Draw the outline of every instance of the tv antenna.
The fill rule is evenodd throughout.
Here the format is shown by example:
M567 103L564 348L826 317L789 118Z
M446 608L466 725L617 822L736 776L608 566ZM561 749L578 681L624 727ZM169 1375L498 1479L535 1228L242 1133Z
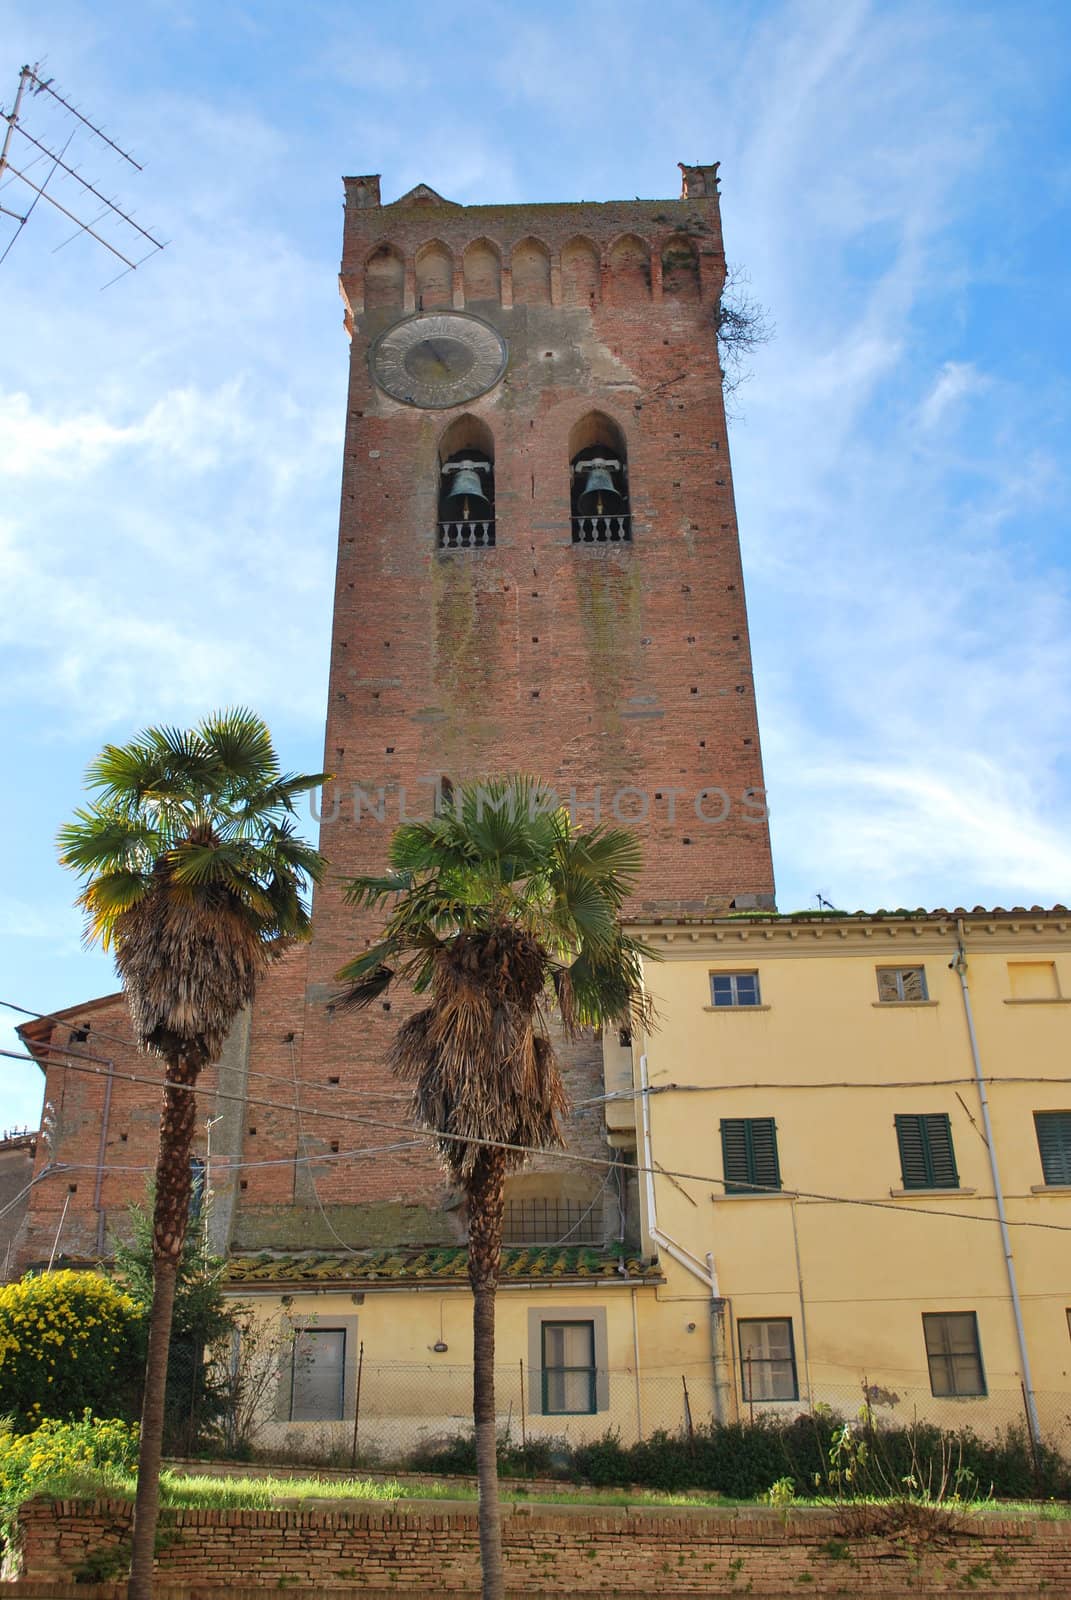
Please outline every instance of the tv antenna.
M122 270L100 287L105 288L138 267L166 246L157 238L64 159L76 134L86 133L140 173L142 166L55 88L53 78L42 78L39 64L22 66L11 112L0 109L0 117L6 125L0 153L0 219L11 219L16 227L0 252L2 265L41 200L75 224L75 231L54 248L53 253L86 233L123 264ZM26 105L36 101L59 113L61 137L64 123L74 122L58 149L27 124ZM70 205L63 204L48 188L59 173L58 182L73 181L78 187ZM15 210L3 201L15 183L33 192L24 210ZM81 214L95 202L99 209L91 218ZM115 238L104 237L101 227L109 227Z

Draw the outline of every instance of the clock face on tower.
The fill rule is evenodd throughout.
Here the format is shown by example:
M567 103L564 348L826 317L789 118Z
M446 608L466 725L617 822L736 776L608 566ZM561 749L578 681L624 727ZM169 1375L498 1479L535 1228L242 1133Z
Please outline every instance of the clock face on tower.
M370 370L377 385L398 402L423 408L446 408L469 402L494 386L504 373L508 358L507 344L497 330L479 318L459 312L420 313L390 327L374 342L369 353Z

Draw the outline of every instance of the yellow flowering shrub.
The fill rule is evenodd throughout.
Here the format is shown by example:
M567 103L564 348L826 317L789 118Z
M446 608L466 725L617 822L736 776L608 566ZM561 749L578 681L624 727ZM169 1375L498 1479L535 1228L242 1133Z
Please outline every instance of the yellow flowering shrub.
M138 1445L138 1425L115 1419L97 1419L87 1409L79 1422L66 1422L50 1418L29 1433L16 1433L8 1422L0 1426L0 1527L6 1527L18 1505L38 1492L63 1492L84 1475L92 1473L98 1490L106 1486L109 1476L129 1476L136 1468Z
M133 1299L109 1280L93 1272L63 1271L28 1275L18 1282L0 1287L0 1416L9 1416L17 1433L33 1429L45 1418L78 1418L88 1409L97 1414L136 1416L143 1362L143 1312Z

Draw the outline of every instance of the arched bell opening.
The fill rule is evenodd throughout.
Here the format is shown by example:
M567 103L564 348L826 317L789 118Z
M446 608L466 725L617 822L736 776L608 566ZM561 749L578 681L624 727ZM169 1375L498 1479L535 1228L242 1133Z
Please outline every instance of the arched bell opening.
M437 543L440 550L489 548L495 546L494 495L494 442L490 429L476 417L464 416L452 423L441 439L439 449L439 481Z
M573 429L570 436L570 489L572 541L583 545L631 542L631 520L626 449L623 432L611 418L601 413L589 413Z

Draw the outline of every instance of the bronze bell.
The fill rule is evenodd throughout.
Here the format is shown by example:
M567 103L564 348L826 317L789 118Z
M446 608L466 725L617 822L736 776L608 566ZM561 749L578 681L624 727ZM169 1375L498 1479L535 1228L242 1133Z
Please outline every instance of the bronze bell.
M586 476L577 503L579 514L587 516L617 515L624 509L624 498L614 483L612 473L621 470L617 460L598 458L582 465L580 469Z
M481 483L479 471L474 463L467 462L459 464L452 474L452 482L444 497L447 503L461 501L460 512L450 506L450 514L458 517L463 521L468 521L470 516L485 517L489 509L489 501Z

